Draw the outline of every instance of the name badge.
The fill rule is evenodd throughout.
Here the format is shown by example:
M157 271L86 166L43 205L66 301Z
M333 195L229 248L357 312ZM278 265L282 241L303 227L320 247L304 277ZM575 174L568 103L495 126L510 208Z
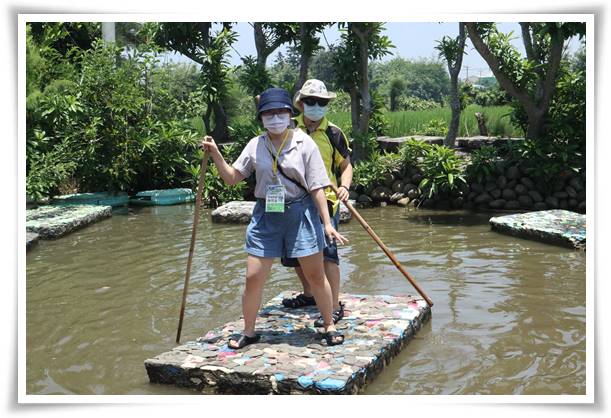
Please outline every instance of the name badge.
M266 198L266 212L270 212L283 213L285 205L285 189L283 185L279 184L267 185Z

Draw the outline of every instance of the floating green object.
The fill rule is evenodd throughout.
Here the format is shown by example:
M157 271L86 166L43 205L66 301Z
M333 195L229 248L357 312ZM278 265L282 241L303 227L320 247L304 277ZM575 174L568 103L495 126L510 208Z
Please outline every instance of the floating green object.
M55 198L53 203L61 205L93 205L110 206L114 207L126 205L129 201L129 196L124 192L113 193L111 192L95 192L93 193L83 193L64 195Z
M191 189L185 188L174 188L176 189L157 190L143 191L138 193L134 196L130 197L129 203L135 205L147 206L160 205L172 205L193 202L195 199L195 195Z

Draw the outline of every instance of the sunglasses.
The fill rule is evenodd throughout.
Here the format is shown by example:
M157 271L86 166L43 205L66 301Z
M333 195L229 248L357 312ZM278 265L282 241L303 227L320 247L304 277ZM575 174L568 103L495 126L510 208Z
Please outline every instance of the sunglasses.
M317 104L320 106L325 106L329 103L329 99L320 98L316 97L306 97L301 99L301 101L305 104L309 106L313 106Z

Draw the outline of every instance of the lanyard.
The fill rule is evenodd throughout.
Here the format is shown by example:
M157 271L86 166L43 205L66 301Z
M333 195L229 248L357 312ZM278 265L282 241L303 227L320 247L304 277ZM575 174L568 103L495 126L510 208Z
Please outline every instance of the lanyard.
M277 177L278 165L278 159L282 150L283 147L288 137L289 129L287 129L282 142L274 158L272 167L274 179L275 178ZM273 143L271 142L271 138L268 137L273 149Z

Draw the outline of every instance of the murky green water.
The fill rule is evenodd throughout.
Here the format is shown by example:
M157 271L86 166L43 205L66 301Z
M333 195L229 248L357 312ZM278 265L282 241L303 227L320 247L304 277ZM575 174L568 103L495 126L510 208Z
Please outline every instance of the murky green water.
M433 318L364 393L372 394L585 394L586 377L585 304L585 253L502 235L490 231L487 215L416 211L387 207L359 211L433 300ZM182 389L150 384L142 361L174 347L176 331L193 217L193 205L115 210L113 217L55 241L43 241L27 254L27 393L32 394L183 394ZM243 246L245 226L211 224L208 211L203 211L182 334L183 343L241 315L241 295L245 266ZM368 294L417 293L355 220L341 226L350 243L340 248L344 292ZM294 274L277 263L267 284L264 301L283 291L299 288Z

